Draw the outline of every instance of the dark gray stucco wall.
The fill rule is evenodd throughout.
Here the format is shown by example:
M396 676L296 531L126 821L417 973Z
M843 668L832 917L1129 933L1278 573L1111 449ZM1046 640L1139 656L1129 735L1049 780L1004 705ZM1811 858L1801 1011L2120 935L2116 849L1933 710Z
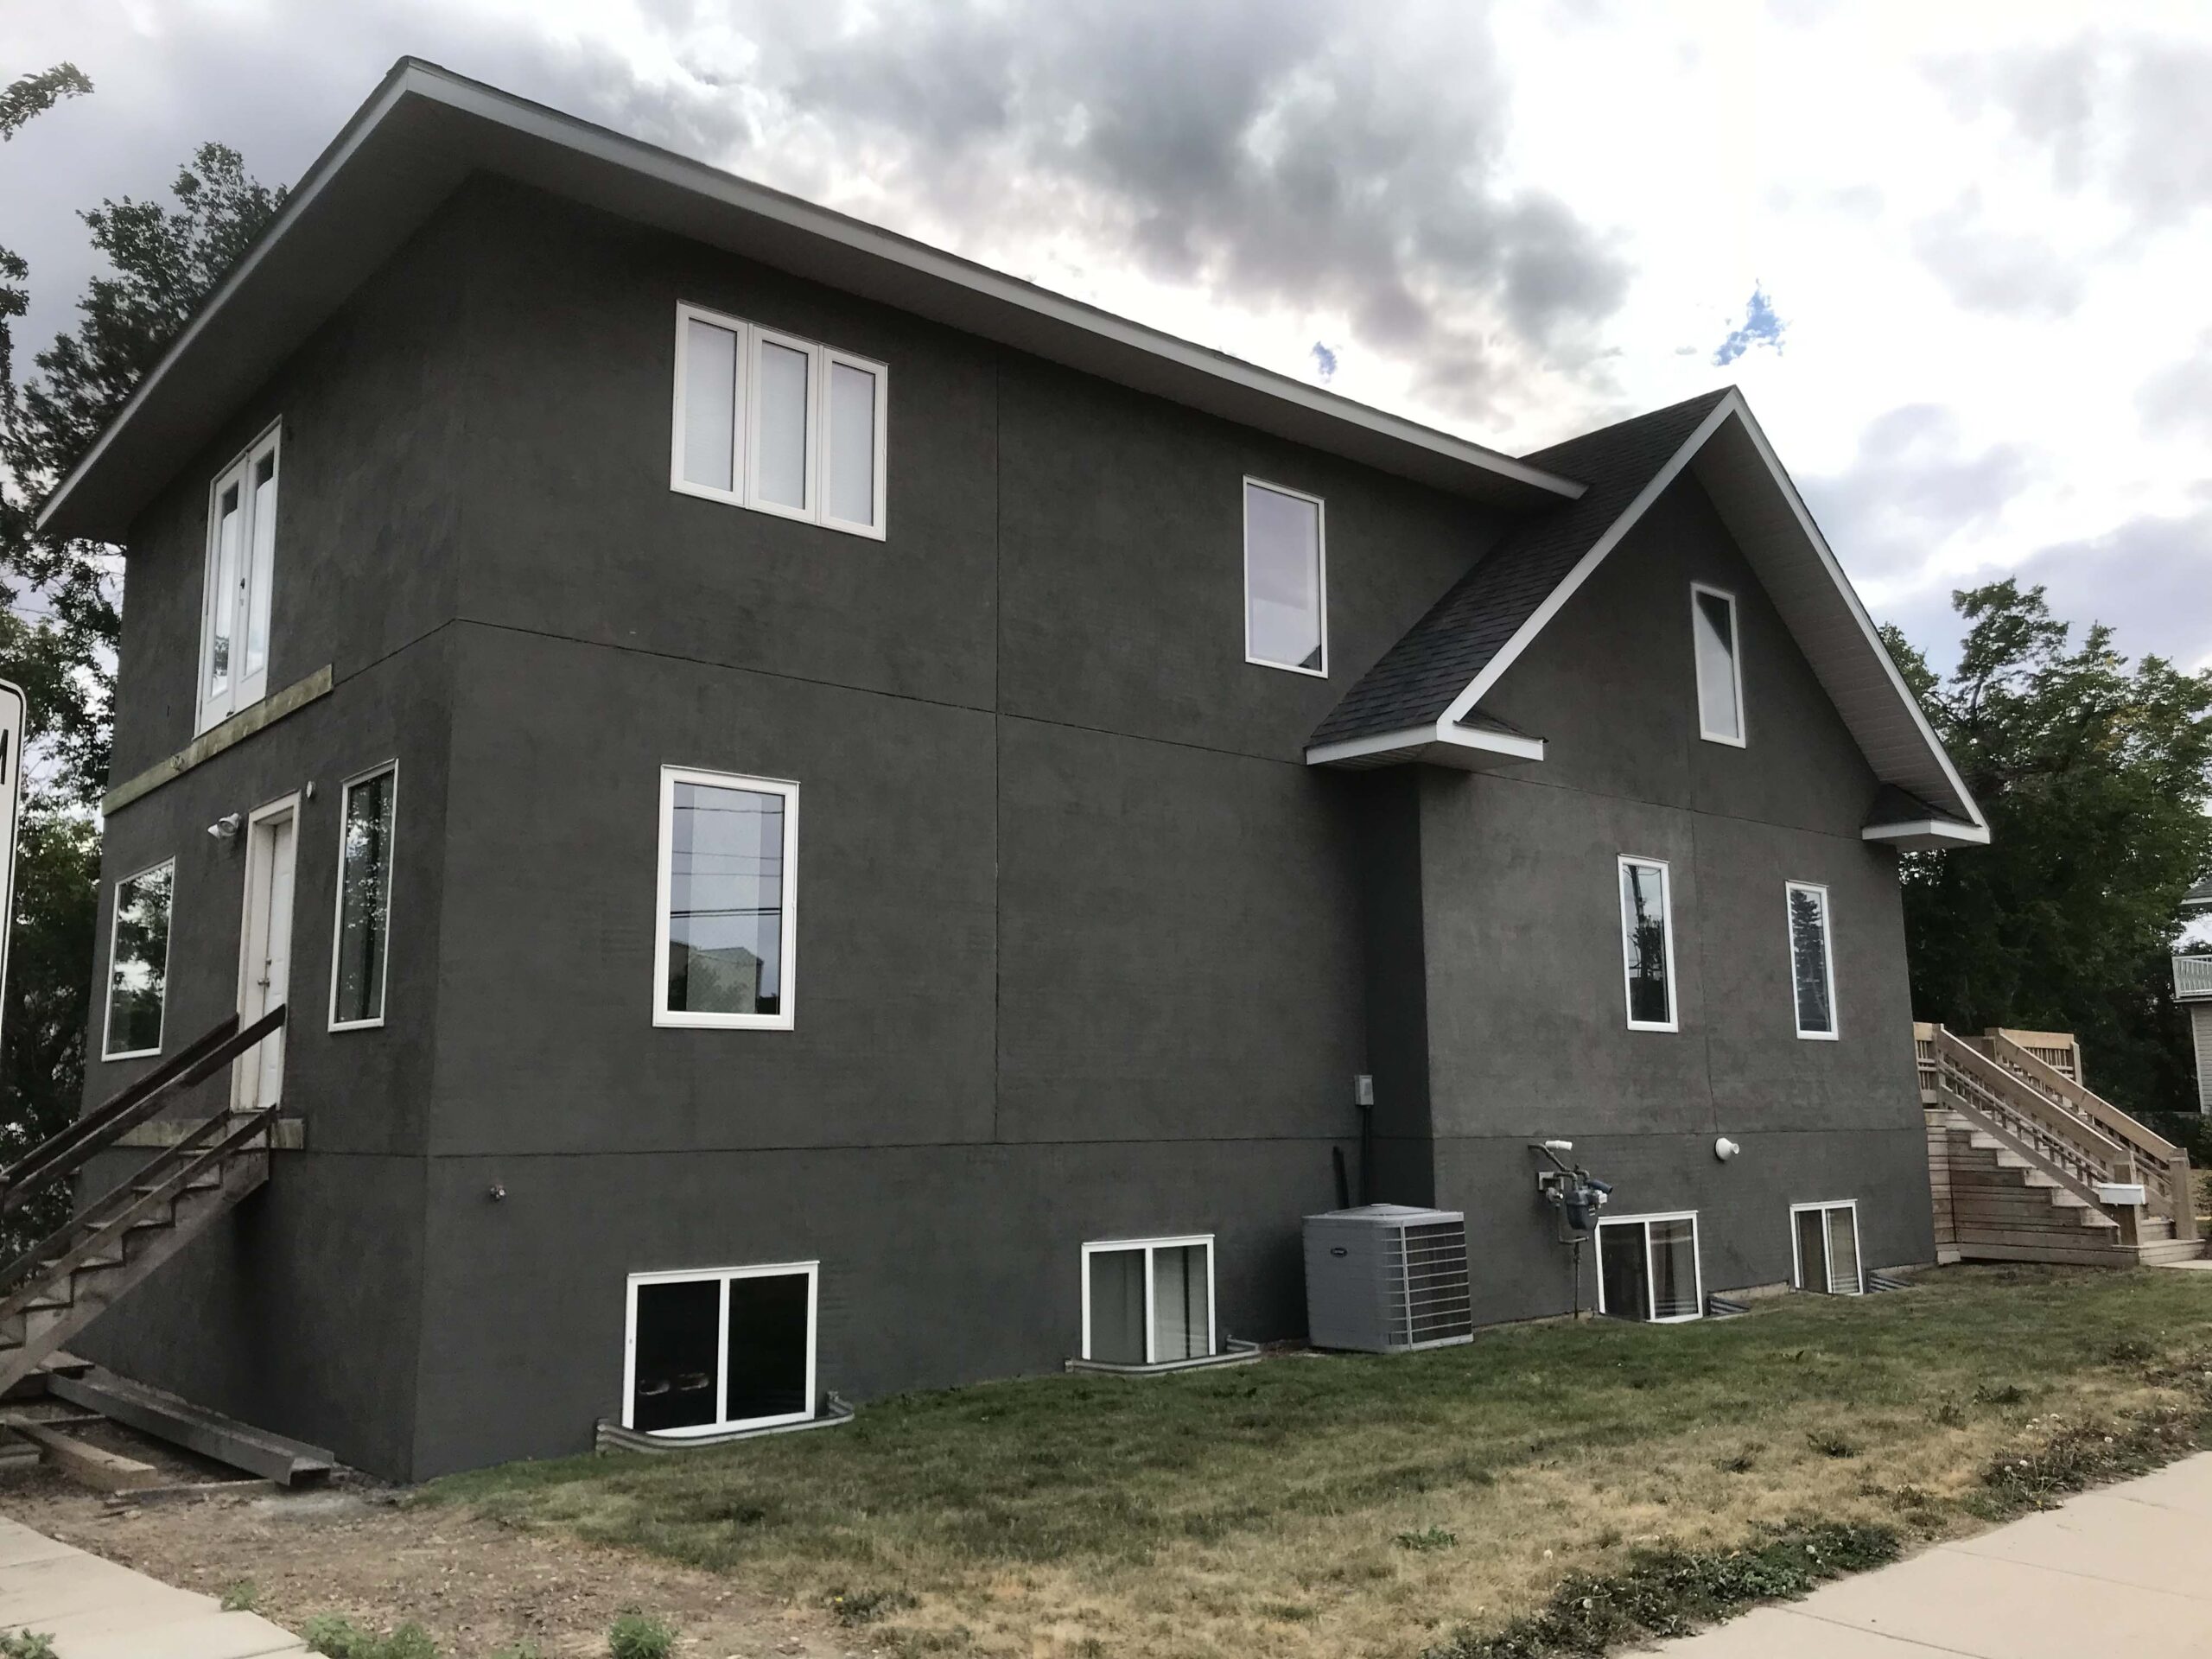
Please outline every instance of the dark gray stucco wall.
M1431 1094L1441 1200L1468 1210L1494 1318L1553 1313L1567 1305L1563 1256L1534 1193L1532 1140L1572 1138L1578 1159L1617 1185L1616 1214L1697 1208L1708 1289L1780 1282L1789 1277L1789 1205L1857 1197L1867 1260L1882 1264L1933 1259L1923 1133L1913 1066L1901 906L1892 854L1858 837L1876 780L1699 486L1687 479L1668 493L1503 678L1486 706L1548 740L1546 760L1518 772L1424 778L1421 829ZM1627 853L1665 859L1670 865L1678 1033L1626 1028L1616 859ZM1742 748L1703 741L1698 733L1688 595L1694 579L1737 594L1749 742ZM1794 879L1829 887L1840 1039L1796 1037L1783 885ZM1741 1142L1744 1154L1723 1166L1712 1148L1720 1134Z

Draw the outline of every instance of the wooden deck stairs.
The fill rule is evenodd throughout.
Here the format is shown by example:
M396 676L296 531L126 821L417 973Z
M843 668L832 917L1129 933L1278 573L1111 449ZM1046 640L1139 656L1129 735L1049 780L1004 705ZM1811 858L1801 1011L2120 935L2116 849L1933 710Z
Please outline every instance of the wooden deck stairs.
M31 1372L129 1291L143 1281L267 1179L275 1109L238 1114L228 1109L229 1066L284 1024L281 1006L243 1030L232 1017L0 1173L0 1217L18 1215L40 1195L65 1182L80 1192L90 1160L165 1109L174 1114L194 1085L221 1074L226 1096L223 1104L185 1122L176 1139L105 1192L79 1204L65 1221L0 1271L0 1395Z
M2192 1259L2205 1253L2197 1229L2188 1154L2083 1085L2079 1046L2069 1033L1994 1030L1968 1039L1938 1025L1915 1025L1939 1260L2024 1261L2095 1265L2133 1265Z

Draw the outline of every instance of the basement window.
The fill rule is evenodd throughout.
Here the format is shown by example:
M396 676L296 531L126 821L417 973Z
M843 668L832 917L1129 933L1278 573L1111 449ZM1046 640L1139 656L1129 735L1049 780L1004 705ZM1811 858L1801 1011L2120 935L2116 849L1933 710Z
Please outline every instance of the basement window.
M272 426L211 485L196 728L203 732L264 697L267 684L280 441L280 428Z
M879 539L884 537L888 367L870 359L685 303L678 306L671 487L683 493Z
M1790 1215L1793 1231L1793 1280L1798 1289L1849 1295L1864 1294L1864 1279L1859 1249L1855 1199L1834 1202L1791 1205Z
M791 1029L795 1014L792 978L796 938L795 894L798 784L664 766L661 776L655 1023L661 1026Z
M1244 481L1246 623L1247 662L1326 677L1325 557L1322 499L1248 478Z
M1681 1322L1702 1317L1703 1298L1695 1211L1608 1218L1599 1223L1597 1242L1599 1312L1609 1316L1649 1322Z
M396 762L390 762L343 785L336 911L334 932L330 1029L335 1031L378 1027L384 1023L396 791Z
M1794 881L1785 884L1796 1027L1798 1038L1834 1040L1839 1035L1834 998L1832 947L1830 939L1828 890L1821 885Z
M814 1418L818 1262L767 1266L639 1274L628 1278L622 1426L626 1428L677 1438L806 1421Z
M104 1060L119 1060L159 1054L162 1046L175 862L172 860L120 880L115 890L111 923L109 981L102 1052Z
M1701 584L1692 584L1692 616L1701 737L1705 740L1743 747L1745 744L1741 671L1738 639L1736 602L1732 594Z
M1627 1025L1632 1030L1675 1032L1678 1028L1673 991L1674 980L1669 870L1664 861L1624 855L1618 862Z
M1211 1235L1149 1240L1116 1240L1083 1245L1083 1359L1116 1365L1160 1365L1208 1357L1216 1352Z

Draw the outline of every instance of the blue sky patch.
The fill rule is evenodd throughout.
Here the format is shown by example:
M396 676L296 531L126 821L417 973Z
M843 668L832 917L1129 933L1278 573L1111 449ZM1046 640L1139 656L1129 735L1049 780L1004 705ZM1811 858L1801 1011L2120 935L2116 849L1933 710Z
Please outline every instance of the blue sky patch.
M1761 285L1756 284L1746 306L1745 323L1731 331L1713 354L1713 364L1726 367L1754 348L1762 345L1780 353L1785 326Z

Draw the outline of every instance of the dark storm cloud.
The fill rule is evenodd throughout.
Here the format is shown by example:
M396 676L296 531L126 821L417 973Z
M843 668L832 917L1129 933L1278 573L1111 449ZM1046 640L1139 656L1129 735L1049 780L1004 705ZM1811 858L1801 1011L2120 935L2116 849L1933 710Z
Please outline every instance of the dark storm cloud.
M1865 579L1894 575L1923 563L1949 537L1994 516L2031 480L2033 456L2021 445L2003 442L1974 452L1963 447L1955 416L1944 407L1913 404L1891 410L1863 429L1853 464L1843 474L1806 480L1803 492L1830 544L1854 577Z

